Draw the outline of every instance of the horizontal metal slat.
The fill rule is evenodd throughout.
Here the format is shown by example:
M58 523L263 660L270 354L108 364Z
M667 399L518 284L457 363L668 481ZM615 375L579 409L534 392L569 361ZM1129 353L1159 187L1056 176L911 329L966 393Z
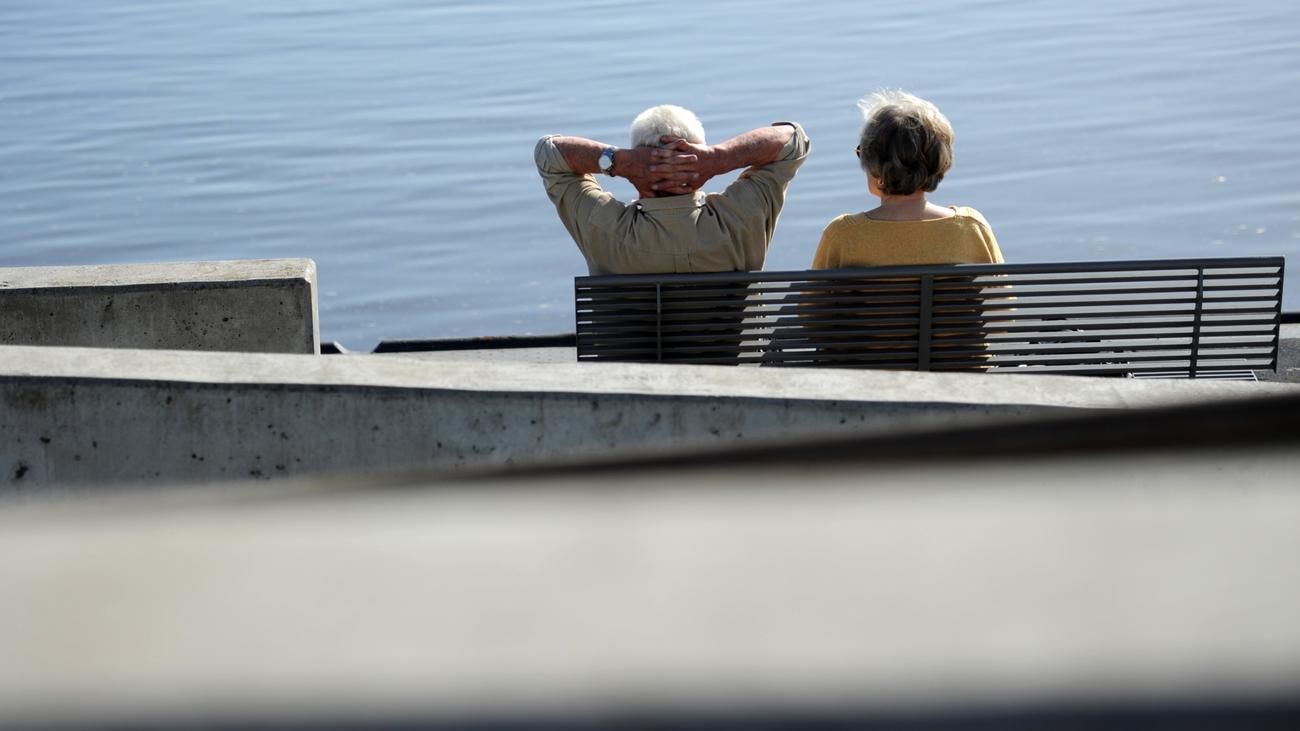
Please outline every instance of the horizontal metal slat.
M770 291L779 293L787 290L767 290L744 286L690 289L663 289L659 291L652 289L645 291L641 290L627 291L612 290L606 293L592 293L580 294L574 299L600 304L624 300L645 301L653 302L657 299L668 301L685 298L722 297L743 297Z
M952 265L943 267L942 276L976 276L985 274L1056 273L1061 274L1076 273L1181 271L1204 269L1211 272L1280 271L1284 264L1283 257L1217 257L1150 260L1138 260L1009 264ZM930 265L905 266L806 271L728 272L709 274L671 274L592 276L575 278L575 287L616 286L655 284L722 282L728 283L756 281L843 279L935 275L937 267Z
M793 361L840 362L848 361L915 367L917 363L916 351L906 352L863 353L826 351L798 352L771 351L765 354L762 360L763 365L771 363L788 363Z
M660 294L679 293L707 294L713 292L725 294L737 291L766 292L797 291L814 291L821 292L852 291L884 294L903 291L916 291L919 285L919 279L911 279L903 281L857 280L838 280L806 281L793 279L789 280L766 281L738 284L721 284L691 287L679 285L661 285ZM627 292L654 297L656 292L654 286L632 288L611 287L596 289L580 289L575 292L577 298L611 296Z
M885 340L859 339L846 339L832 340L810 340L805 342L789 340L773 340L766 346L772 351L792 349L815 349L830 352L841 352L845 351L862 352L871 352L875 351L886 352L905 349L911 352L916 352L919 340L915 339Z
M1258 291L1272 291L1279 294L1282 286L1282 281L1275 276L1267 280L1261 280L1257 282L1249 280L1234 284L1205 285L1202 291L1209 292Z
M823 319L809 319L790 318L772 321L746 319L743 323L711 322L684 322L664 323L661 328L662 332L702 330L762 330L792 328L787 323L798 323L793 329L827 330L849 327L877 330L894 330L910 328L915 333L919 321L915 318ZM613 321L606 323L578 322L576 329L577 333L622 332L655 332L655 322L644 321Z
M584 350L585 354L607 357L639 357L644 356L657 359L657 354L662 353L663 360L667 361L678 362L686 358L704 357L726 359L735 359L745 352L750 352L757 355L763 351L754 347L748 351L738 348L696 347L679 347L660 350L653 347L645 348L592 348Z
M990 362L1000 365L1054 363L1066 364L1141 363L1175 361L1188 362L1189 352L1170 351L1166 353L1147 352L1119 357L1115 354L1032 354L1020 356L994 356ZM1231 356L1226 354L1209 358L1200 358L1207 363L1220 361L1227 362L1242 360L1249 361L1251 356Z
M1252 370L1234 370L1212 371L1205 373L1198 372L1197 380L1224 380L1259 381ZM1180 371L1157 371L1131 375L1133 378L1146 380L1155 379L1170 379L1185 380L1191 378L1191 374L1186 370Z
M757 312L775 312L802 313L827 311L832 308L844 310L870 312L887 312L893 310L916 310L919 306L919 298L886 301L833 298L826 298L818 302L807 304L797 300L763 300L739 301L730 305L736 313L751 310ZM721 309L718 303L704 301L692 302L666 304L662 307L662 311L677 313Z
M807 303L831 302L835 303L846 302L857 302L883 304L891 303L914 304L919 303L920 297L918 292L891 293L884 295L874 295L866 298L855 296L851 297L846 294L807 294L800 291L793 291L779 299L772 299L764 301L785 306L793 304L803 306Z
M1137 339L1148 338L1189 338L1192 334L1192 327L1168 328L1099 329L1090 331L1029 329L1025 330L981 329L969 328L946 330L932 330L932 338L937 342L946 342L950 340L975 338L1000 342L1021 342L1039 340L1059 341L1078 340L1084 341Z
M646 348L655 349L661 347L666 350L687 345L705 343L712 344L718 347L734 347L742 342L762 340L755 338L738 336L724 339L690 338L672 340L668 339L658 338L652 335L648 337L633 337L629 336L584 338L578 345L579 349L584 351L602 348L609 349L613 348L626 349Z
M894 316L875 315L864 317L856 317L850 314L830 314L823 317L805 317L793 315L789 313L777 313L771 316L757 317L751 320L756 327L790 330L808 329L820 332L824 331L857 327L877 329L884 327L905 327L916 329L920 323L917 314Z
M920 281L915 280L889 282L871 281L852 281L854 280L805 282L795 281L785 282L785 291L819 294L863 294L884 296L902 293L914 293L919 291Z
M1160 310L1150 311L1146 310L1098 311L1073 311L1068 313L1068 321L1104 318L1190 318L1194 312L1187 310L1179 309L1177 310ZM934 318L935 323L951 323L974 322L981 320L994 321L1032 320L1051 316L1049 312L1029 317L1013 314L998 314L970 317L947 316ZM1250 314L1274 314L1274 309L1244 308L1232 311L1231 315ZM1066 320L1066 313L1062 313L1062 319Z
M1091 308L1100 311L1115 308L1181 304L1194 306L1196 298L1191 296L1188 297L1144 300L1140 299L1096 300L1037 301L1031 298L1020 298L1002 303L982 305L976 305L975 303L942 305L934 307L935 313L968 310L975 306L994 311L1024 310L1046 308L1062 308L1072 310L1086 308Z
M1057 294L1045 301L1033 296L1008 296L992 305L984 305L1001 309L1056 307L1094 308L1167 304L1195 303L1197 297L1193 294L1181 297L1167 298L1127 298L1105 297L1082 299L1063 299ZM1233 308L1223 306L1244 303L1266 302L1277 303L1277 296L1240 296L1236 297L1202 297L1203 306L1225 311ZM934 309L949 311L961 307L965 304L976 305L979 301L967 300L943 305Z
M1130 353L1145 352L1165 352L1190 354L1190 343L1181 345L1167 344L1136 345L1110 348L1103 347L1097 348L1040 346L1027 352L1046 354L1080 354L1095 353L1117 359L1122 359ZM1271 348L1243 346L1222 348L1220 347L1208 348L1202 345L1198 352L1203 359L1213 360L1237 357L1267 357L1271 352ZM999 356L1005 353L1015 353L1020 356L1027 351L1020 349L1012 349L1005 351L992 349L986 352Z
M1037 287L1071 285L1085 285L1108 286L1120 284L1167 282L1180 282L1194 287L1197 279L1194 271L1175 274L1162 273L1138 274L1102 274L1094 276L1063 276L1044 273L1038 276L1030 275L1002 275L991 273L980 275L972 281L987 287L1006 287L1032 289ZM947 288L936 281L936 291ZM948 286L960 286L960 283L944 283Z
M1172 337L1191 334L1191 322L1174 326L1154 327L1149 323L1087 323L1063 322L1058 325L1040 323L1025 325L1000 325L988 328L976 326L938 328L931 331L936 340L981 332L1004 339L1037 337L1048 338L1072 337L1085 339L1153 336L1157 334ZM878 321L867 319L843 323L833 320L816 320L791 326L782 324L790 319L768 324L746 322L742 331L752 331L787 338L809 335L824 337L829 333L893 335L916 332L915 320L891 320L889 325L881 325ZM1202 327L1202 337L1254 336L1272 338L1277 332L1277 324L1244 321L1229 325L1217 325L1212 328ZM579 337L654 332L654 324L607 325L595 327L580 322L576 332ZM703 331L734 332L742 326L731 323L687 323L683 324L665 324L662 329L664 334ZM1141 331L1122 336L1116 333L1124 330ZM909 329L897 327L900 322L914 326ZM829 326L818 330L818 325Z
M1123 364L1084 366L1029 366L995 367L988 369L991 374L1056 375L1083 375L1112 376L1132 374L1136 377L1146 373L1156 374L1170 372L1179 366L1154 363L1146 365L1133 365ZM1198 375L1226 371L1231 372L1243 369L1267 367L1253 364L1227 365L1212 367L1198 367ZM1179 364L1184 373L1187 369L1187 363Z
M794 334L772 333L765 336L774 346L798 347L800 343L807 345L822 344L853 340L861 340L865 342L897 342L905 340L915 344L919 339L917 330L897 330L885 332L858 329L846 331L830 331L820 334L801 330Z
M664 333L656 335L655 333L585 333L578 337L584 347L596 343L626 343L649 342L652 347L655 342L661 342L665 345L671 345L678 342L723 342L734 341L739 342L758 338L750 334L738 333L736 329L729 333L725 332L715 333L702 332L686 333Z
M685 313L662 313L662 322L678 322L733 319L738 323L744 318L743 313L703 313L687 312ZM633 313L622 314L610 313L603 313L584 316L583 321L591 323L610 322L636 322L649 323L652 328L656 321L655 314Z
M849 328L830 328L823 330L811 327L789 327L779 326L758 330L767 332L767 336L773 339L788 340L803 337L819 337L839 333L853 335L885 337L900 336L917 336L919 329L913 320L911 328L890 326L886 327L856 326Z
M809 307L808 311L817 311L816 303L836 303L843 309L878 310L917 302L917 297L899 301L893 300L861 300L827 296L806 297L798 295L788 296L781 299L764 300L751 297L739 297L731 299L683 299L658 303L651 301L629 301L595 307L580 303L577 311L584 314L615 312L619 313L664 311L681 313L695 311L706 312L733 308L739 311L753 307ZM1016 295L1003 295L980 298L970 297L965 299L950 297L943 304L934 306L934 312L951 312L979 307L985 309L1006 310L1044 308L1078 308L1087 307L1106 308L1171 304L1194 304L1196 299L1194 293L1183 298L1118 299L1114 298L1038 301L1034 296ZM1239 303L1276 302L1277 296L1239 296L1235 297L1203 297L1203 305L1216 311L1239 311L1239 308L1225 306Z
M985 337L931 337L935 347L946 347L955 344L961 345L972 344L1005 345L1048 343L1075 343L1080 342L1103 343L1114 343L1117 348L1119 343L1153 341L1191 343L1191 333L1173 334L1126 333L1110 335L1100 338L1095 335L1082 334L1068 335L1054 335L1038 337L1011 336L996 334ZM1238 337L1228 336L1209 338L1202 336L1200 340L1202 347L1247 346L1272 343L1273 339L1266 336Z
M1167 294L1184 292L1194 295L1196 291L1195 282L1188 285L1173 287L1132 287L1078 288L1039 290L1031 290L1024 292L1024 296L1060 296L1064 297L1079 296L1105 296L1139 294ZM1007 287L984 287L977 293L985 296L1011 298L1021 296L1021 289L1008 285ZM965 294L958 292L940 294L937 291L933 299L937 302L952 300L958 300L976 293Z
M1274 351L1273 347L1256 345L1248 346L1235 346L1227 347L1215 345L1209 346L1202 344L1197 352L1200 359L1217 360L1235 357L1269 357Z
M1204 268L1204 278L1208 281L1215 281L1237 277L1245 277L1260 278L1269 277L1280 278L1283 274L1283 267L1279 265L1257 267L1247 266L1208 266ZM1277 257L1278 262L1282 261L1284 257Z
M1117 352L1158 349L1174 349L1183 348L1190 349L1192 339L1186 336L1181 338L1149 338L1141 340L1103 341L1070 340L1052 341L1002 341L984 342L972 340L964 340L936 348L936 352L955 352L965 346L986 346L985 351L990 353L1063 352Z
M653 322L646 325L607 325L603 326L581 325L576 329L576 334L579 338L588 337L597 337L605 335L621 335L640 334L652 337L656 331ZM697 323L682 325L666 325L657 331L666 333L687 333L705 331L711 331L719 333L737 332L739 328L733 324L721 323L715 324Z
M1167 331L1173 333L1182 330L1191 331L1193 324L1189 317L1180 321L1172 320L1158 323L1125 321L1107 322L1100 320L1074 321L1063 318L1047 320L1026 317L1001 320L998 324L990 325L982 324L977 320L931 328L936 335L958 334L976 332L1041 334L1078 332L1087 333L1110 330L1130 330L1135 329Z
M915 316L919 311L919 306L893 305L884 305L875 307L856 305L837 307L820 305L803 307L781 307L764 311L765 315L769 317L789 316L812 319L829 315L842 315L846 319L851 319L857 314L878 312L881 316L888 315L896 319L900 316L913 315L912 321L919 319Z
M1020 346L1006 344L995 346L991 346L987 349L974 348L943 350L934 351L931 358L976 356L986 354L996 359L1059 355L1084 356L1092 355L1099 359L1111 361L1127 359L1130 354L1160 352L1170 354L1181 353L1185 357L1190 354L1190 342L1181 344L1171 343L1127 344L1108 347L1104 343L1093 346L1071 345L1044 343Z
M967 295L963 293L1010 297L1025 296L1069 296L1078 295L1097 296L1109 294L1115 295L1188 292L1193 294L1198 290L1194 278L1181 285L1173 286L1122 287L1103 286L1045 289L1034 287L1019 287L1012 285L954 288L951 293L941 293L937 286L934 300L959 299ZM1219 292L1237 293L1266 291L1276 294L1279 287L1277 280L1265 283L1225 285L1206 285L1201 289L1205 292Z
M1160 358L1190 358L1190 344L1151 343L1147 344L1128 344L1118 347L1108 347L1104 344L1094 347L1041 344L1030 347L1010 347L931 349L932 362L973 357L988 357L992 363L1013 360L1019 362L1041 357L1072 356L1071 361L1092 362L1134 361L1146 358L1137 354L1159 354ZM816 351L820 353L838 355L870 355L900 352L898 348L909 347L915 353L915 343L877 344L869 342L841 342L833 345L821 344ZM1239 347L1220 349L1201 349L1201 358L1207 360L1220 360L1236 358L1269 357L1271 348Z

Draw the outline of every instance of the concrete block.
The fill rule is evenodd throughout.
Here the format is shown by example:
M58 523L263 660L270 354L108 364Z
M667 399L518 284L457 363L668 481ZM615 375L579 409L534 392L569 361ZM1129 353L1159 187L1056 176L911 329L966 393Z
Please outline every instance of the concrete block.
M317 353L319 345L315 263L308 259L284 259L54 267L0 268L0 344L289 353Z
M888 464L841 461L810 465L555 474L533 478L375 484L369 477L172 491L0 510L0 725L7 727L136 727L540 729L581 728L1207 729L1296 728L1294 699L1300 696L1300 593L1293 558L1300 553L1300 492L1292 486L1300 452L1289 443L1270 449ZM1201 719L1157 714L1172 707L1204 712L1214 700L1250 713ZM1260 723L1259 710L1289 710L1290 722ZM1112 713L1088 723L1070 716L1099 705Z
M715 446L853 434L905 434L948 426L1096 410L1300 392L1291 384L1149 381L1065 377L623 364L536 364L501 362L431 362L416 358L364 355L316 356L0 346L0 494L41 493L76 485L217 480L387 468L428 468L456 471L542 461L672 453Z

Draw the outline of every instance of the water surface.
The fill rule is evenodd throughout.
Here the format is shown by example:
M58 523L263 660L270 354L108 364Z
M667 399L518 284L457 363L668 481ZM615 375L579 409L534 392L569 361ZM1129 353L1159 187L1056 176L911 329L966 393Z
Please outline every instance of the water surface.
M431 2L405 0L261 2L250 0L4 0L0 10L0 266L311 256L319 265L322 337L362 349L381 339L571 331L571 278L586 268L546 200L531 161L533 143L543 133L579 134L622 145L632 116L653 103L678 103L699 113L713 142L774 120L798 119L813 138L814 153L795 181L768 259L768 269L806 268L823 225L835 215L872 206L852 153L860 118L853 102L877 86L902 86L938 103L957 128L956 165L934 199L977 207L990 219L1009 261L1285 254L1293 261L1285 308L1300 310L1300 81L1300 5L1289 0L1246 2L1095 0L1091 2L788 2L634 3L596 0ZM630 199L631 186L614 180L612 189Z

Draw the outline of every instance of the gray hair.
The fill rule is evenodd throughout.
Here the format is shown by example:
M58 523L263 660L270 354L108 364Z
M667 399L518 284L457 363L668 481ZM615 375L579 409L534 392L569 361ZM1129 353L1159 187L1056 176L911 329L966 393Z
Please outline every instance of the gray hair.
M672 105L659 105L646 110L636 117L631 126L631 147L662 147L661 136L670 136L684 139L692 143L701 144L705 142L704 128L695 114L683 107Z
M909 195L919 190L933 192L952 165L954 134L950 123L933 103L898 89L886 89L874 93L857 102L865 121L860 136L859 155L862 168L877 178L883 193L897 195Z

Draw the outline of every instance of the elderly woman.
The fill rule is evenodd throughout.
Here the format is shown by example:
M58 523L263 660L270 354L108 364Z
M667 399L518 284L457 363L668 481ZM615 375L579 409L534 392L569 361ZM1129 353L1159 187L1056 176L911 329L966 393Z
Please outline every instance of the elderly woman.
M831 221L824 230L813 264L813 268L1003 262L1003 257L990 226L979 212L970 207L941 207L928 201L925 194L934 191L952 164L953 131L949 122L932 103L898 90L879 91L859 102L866 121L861 133L857 156L867 177L868 191L880 199L880 205L865 212L844 214Z

